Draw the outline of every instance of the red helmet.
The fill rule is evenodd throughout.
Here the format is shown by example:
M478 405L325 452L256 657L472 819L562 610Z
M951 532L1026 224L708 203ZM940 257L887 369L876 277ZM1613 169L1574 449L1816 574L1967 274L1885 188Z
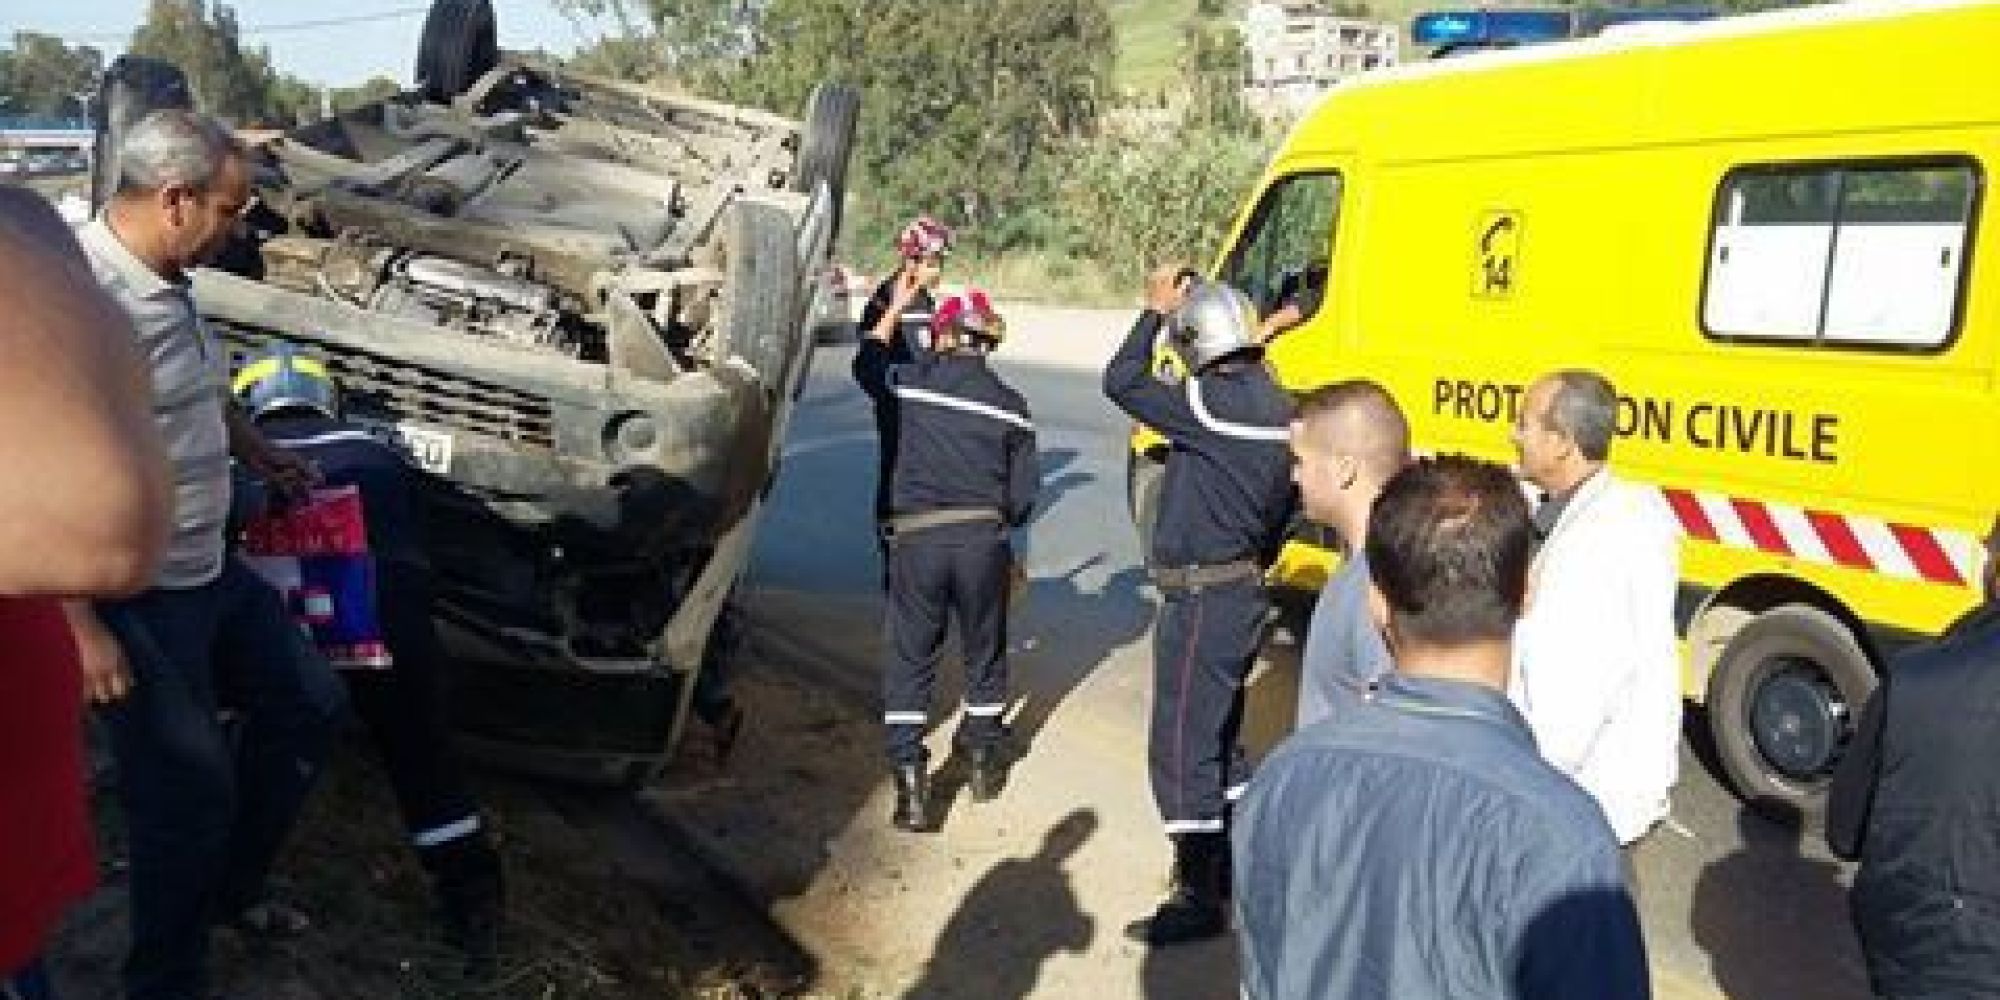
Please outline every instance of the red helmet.
M946 299L934 310L931 322L931 330L933 337L947 328L954 327L965 333L984 338L997 345L1004 339L1005 323L993 307L990 298L983 290L968 288Z
M950 252L953 235L949 228L926 214L917 218L903 228L896 239L896 248L899 256L905 259L912 259L930 255L942 255Z

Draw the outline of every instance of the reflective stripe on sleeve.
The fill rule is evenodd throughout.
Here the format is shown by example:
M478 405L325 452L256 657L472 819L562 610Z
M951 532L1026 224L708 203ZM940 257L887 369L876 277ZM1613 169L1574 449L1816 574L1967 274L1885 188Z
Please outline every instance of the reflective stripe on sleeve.
M945 407L979 415L1011 424L1030 431L1034 429L1031 421L1020 415L995 406L897 383L893 387L894 394L898 397Z
M1288 443L1290 439L1289 427L1266 427L1230 422L1214 416L1205 404L1199 378L1191 377L1187 381L1189 403L1194 415L1199 422L1212 432L1225 436L1245 440L1278 443Z

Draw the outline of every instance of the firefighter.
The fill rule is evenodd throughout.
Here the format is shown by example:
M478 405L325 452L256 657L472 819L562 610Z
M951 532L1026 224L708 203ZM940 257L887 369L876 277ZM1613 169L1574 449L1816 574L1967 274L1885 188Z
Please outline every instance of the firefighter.
M896 240L899 269L880 283L864 307L858 327L862 335L853 361L852 372L873 403L878 442L878 470L874 506L878 523L890 515L890 490L896 459L898 430L895 398L878 388L886 384L885 375L889 367L914 362L926 348L935 306L934 294L942 275L944 259L951 251L953 235L950 229L929 216L920 216L904 226Z
M1007 697L1005 626L1015 559L1008 531L1024 526L1033 512L1039 477L1034 431L1025 401L991 370L986 356L1004 337L1004 325L984 293L972 289L944 301L930 323L930 347L918 361L883 369L868 391L896 401L901 452L890 486L889 510L880 527L888 555L888 660L883 678L886 745L897 793L891 822L911 833L931 830L925 734L933 683L949 620L957 621L966 673L964 714L954 741L970 766L969 786L975 802L996 797L1011 759L1003 715ZM896 333L885 323L867 332L878 343ZM899 286L894 306L907 305L912 282Z
M1290 402L1261 361L1256 310L1241 292L1220 283L1203 283L1191 272L1167 268L1149 277L1145 308L1104 372L1104 391L1126 414L1164 435L1170 442L1148 560L1149 572L1162 597L1154 634L1155 679L1149 749L1151 786L1174 852L1172 890L1151 917L1129 925L1127 935L1146 944L1165 945L1217 936L1227 929L1227 810L1248 779L1247 759L1239 741L1244 684L1262 635L1267 606L1262 575L1281 542L1293 506L1288 445ZM1187 374L1175 385L1152 371L1153 344L1163 331Z
M376 574L377 611L391 662L386 669L342 669L352 704L368 728L387 768L402 818L420 862L431 877L448 939L466 954L469 971L478 976L492 971L504 911L501 863L451 748L441 700L445 654L431 614L432 586L416 504L416 473L401 452L340 417L339 392L322 363L283 344L245 363L233 384L247 411L273 443L302 455L319 467L326 485L358 487Z

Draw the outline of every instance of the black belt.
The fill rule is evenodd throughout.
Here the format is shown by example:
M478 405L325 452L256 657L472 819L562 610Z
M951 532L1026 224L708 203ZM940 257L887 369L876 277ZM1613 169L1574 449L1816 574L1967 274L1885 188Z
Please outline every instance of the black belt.
M952 524L983 523L1001 523L1003 519L999 511L992 508L949 508L915 513L892 515L881 523L880 530L883 538L892 541L898 537Z
M1256 561L1248 558L1222 563L1159 567L1148 567L1149 576L1158 587L1165 589L1197 589L1245 580L1261 578L1265 569Z

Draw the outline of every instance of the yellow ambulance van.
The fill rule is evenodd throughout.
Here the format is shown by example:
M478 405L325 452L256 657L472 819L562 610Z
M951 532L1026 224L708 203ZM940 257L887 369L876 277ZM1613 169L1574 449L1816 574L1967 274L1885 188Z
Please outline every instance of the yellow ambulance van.
M1591 39L1459 57L1364 75L1338 86L1294 128L1245 206L1212 272L1269 308L1307 282L1309 315L1270 344L1269 360L1290 390L1361 375L1386 383L1411 415L1418 449L1513 460L1508 435L1528 381L1557 367L1587 367L1610 375L1622 394L1612 465L1623 477L1655 486L1682 524L1686 693L1705 704L1718 755L1738 792L1751 801L1814 812L1886 652L1938 631L1977 602L1985 553L1981 539L1999 507L2000 258L1980 245L2000 224L1985 188L2000 154L2000 2L1839 3L1686 25L1653 25ZM1328 555L1294 544L1274 572L1290 586L1317 588ZM1151 487L1160 443L1142 430L1132 441L1135 510Z

